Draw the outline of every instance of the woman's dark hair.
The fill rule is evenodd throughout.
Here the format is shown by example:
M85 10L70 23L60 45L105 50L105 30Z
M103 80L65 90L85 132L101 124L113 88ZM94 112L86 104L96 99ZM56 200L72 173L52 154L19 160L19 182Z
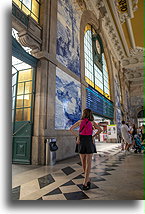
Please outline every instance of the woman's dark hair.
M135 124L132 125L133 129L137 129L136 128Z
M87 108L83 110L83 114L81 120L82 118L82 120L86 118L90 121L94 121L94 117L92 111L89 109Z
M137 130L135 126L135 124L133 124L132 128L133 126L133 130L132 134L133 136L137 134Z

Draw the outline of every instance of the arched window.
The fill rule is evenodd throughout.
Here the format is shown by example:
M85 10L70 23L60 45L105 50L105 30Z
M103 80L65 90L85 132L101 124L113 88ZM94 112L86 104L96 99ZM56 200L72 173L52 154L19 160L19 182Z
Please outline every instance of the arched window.
M104 51L102 41L100 36L99 36L91 25L87 24L85 28L84 37L84 47L85 67L85 79L87 83L98 91L102 94L109 99L110 99L109 80L107 66Z
M40 0L13 0L13 1L26 15L30 15L33 19L39 23L39 16L40 4Z

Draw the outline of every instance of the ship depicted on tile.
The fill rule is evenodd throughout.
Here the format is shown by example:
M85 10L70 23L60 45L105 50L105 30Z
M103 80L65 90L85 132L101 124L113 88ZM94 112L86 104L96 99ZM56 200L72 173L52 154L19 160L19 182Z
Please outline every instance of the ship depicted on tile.
M69 129L76 121L80 119L81 115L81 84L76 80L58 68L56 68L56 94L55 113L55 129L61 129L59 130Z
M57 48L56 52L57 54L57 60L74 73L79 76L80 74L80 38L79 40L80 24L81 12L77 12L74 7L73 0L58 0L57 22Z

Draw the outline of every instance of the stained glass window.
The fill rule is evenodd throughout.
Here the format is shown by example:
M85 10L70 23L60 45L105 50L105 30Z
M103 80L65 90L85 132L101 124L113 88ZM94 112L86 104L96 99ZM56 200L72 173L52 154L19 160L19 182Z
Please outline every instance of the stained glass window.
M111 99L110 98L109 79L107 67L105 58L104 51L101 50L101 46L100 41L96 39L94 44L93 43L93 39L94 35L98 35L97 34L91 25L87 24L85 28L84 37L84 49L85 67L85 79L87 83L98 91L102 94L109 99ZM95 44L96 46L96 50L98 53L98 58L94 58L94 50L93 46Z
M39 23L39 16L40 4L40 0L13 0L13 1L26 15L30 15L33 19Z

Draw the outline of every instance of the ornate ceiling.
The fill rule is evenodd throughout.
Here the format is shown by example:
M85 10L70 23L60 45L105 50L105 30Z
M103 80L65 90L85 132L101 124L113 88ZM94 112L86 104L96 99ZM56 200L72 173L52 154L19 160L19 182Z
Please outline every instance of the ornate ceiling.
M84 1L96 14L99 10L103 19L103 27L109 37L110 43L115 52L116 56L121 63L124 69L125 74L127 79L131 82L135 81L134 83L139 81L143 81L143 63L144 59L143 52L144 54L143 43L143 12L144 4L143 6L144 1L142 0L93 0L89 1Z

